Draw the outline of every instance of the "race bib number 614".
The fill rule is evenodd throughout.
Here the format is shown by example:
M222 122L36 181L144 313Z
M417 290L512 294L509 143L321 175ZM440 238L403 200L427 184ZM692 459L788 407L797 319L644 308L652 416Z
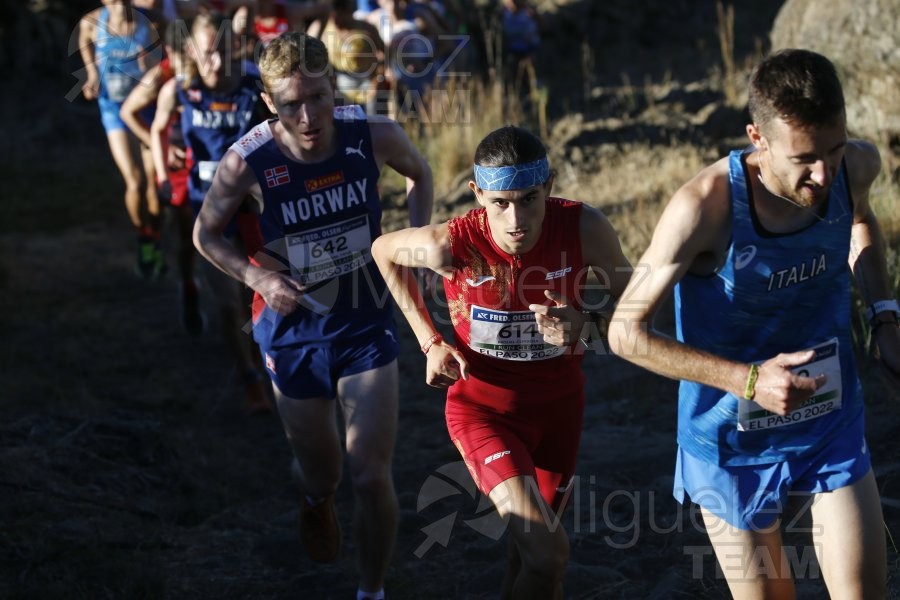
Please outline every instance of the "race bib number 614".
M534 313L530 311L500 311L472 305L470 316L470 348L484 355L507 360L522 361L530 361L543 360L564 354L565 349L545 342L543 336L538 330Z

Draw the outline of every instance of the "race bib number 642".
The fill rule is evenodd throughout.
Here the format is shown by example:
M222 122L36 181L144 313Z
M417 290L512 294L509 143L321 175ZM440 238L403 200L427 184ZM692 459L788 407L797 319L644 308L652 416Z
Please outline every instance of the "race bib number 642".
M293 276L304 284L313 284L351 272L371 262L371 239L368 216L363 215L348 220L305 232L286 236L288 256Z

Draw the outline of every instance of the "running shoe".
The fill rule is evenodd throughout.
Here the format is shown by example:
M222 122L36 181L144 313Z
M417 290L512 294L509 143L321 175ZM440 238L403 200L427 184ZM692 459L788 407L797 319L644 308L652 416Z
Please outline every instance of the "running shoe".
M137 248L137 264L135 270L138 275L145 278L153 278L157 265L158 258L156 245L154 241L149 239L139 238Z
M304 496L300 498L299 525L301 540L309 556L313 561L323 563L335 561L339 553L341 542L341 530L334 506L334 496L331 495L312 506Z
M165 259L165 254L158 240L153 243L154 254L153 258L151 275L152 279L157 280L162 278L166 273L168 269Z

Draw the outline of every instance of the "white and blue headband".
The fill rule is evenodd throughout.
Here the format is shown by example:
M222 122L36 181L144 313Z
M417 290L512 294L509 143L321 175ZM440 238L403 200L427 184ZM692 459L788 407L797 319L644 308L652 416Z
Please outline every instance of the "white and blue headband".
M474 164L474 175L476 185L483 190L492 191L503 191L525 189L543 184L550 178L549 163L545 156L534 161L510 166L489 167Z

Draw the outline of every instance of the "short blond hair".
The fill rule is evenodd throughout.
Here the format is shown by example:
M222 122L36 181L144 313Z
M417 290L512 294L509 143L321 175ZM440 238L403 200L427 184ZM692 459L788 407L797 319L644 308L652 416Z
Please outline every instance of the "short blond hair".
M327 48L320 39L298 32L286 32L268 44L263 51L259 60L259 71L266 90L271 93L275 81L288 77L295 72L299 72L305 75L330 75L330 66Z

